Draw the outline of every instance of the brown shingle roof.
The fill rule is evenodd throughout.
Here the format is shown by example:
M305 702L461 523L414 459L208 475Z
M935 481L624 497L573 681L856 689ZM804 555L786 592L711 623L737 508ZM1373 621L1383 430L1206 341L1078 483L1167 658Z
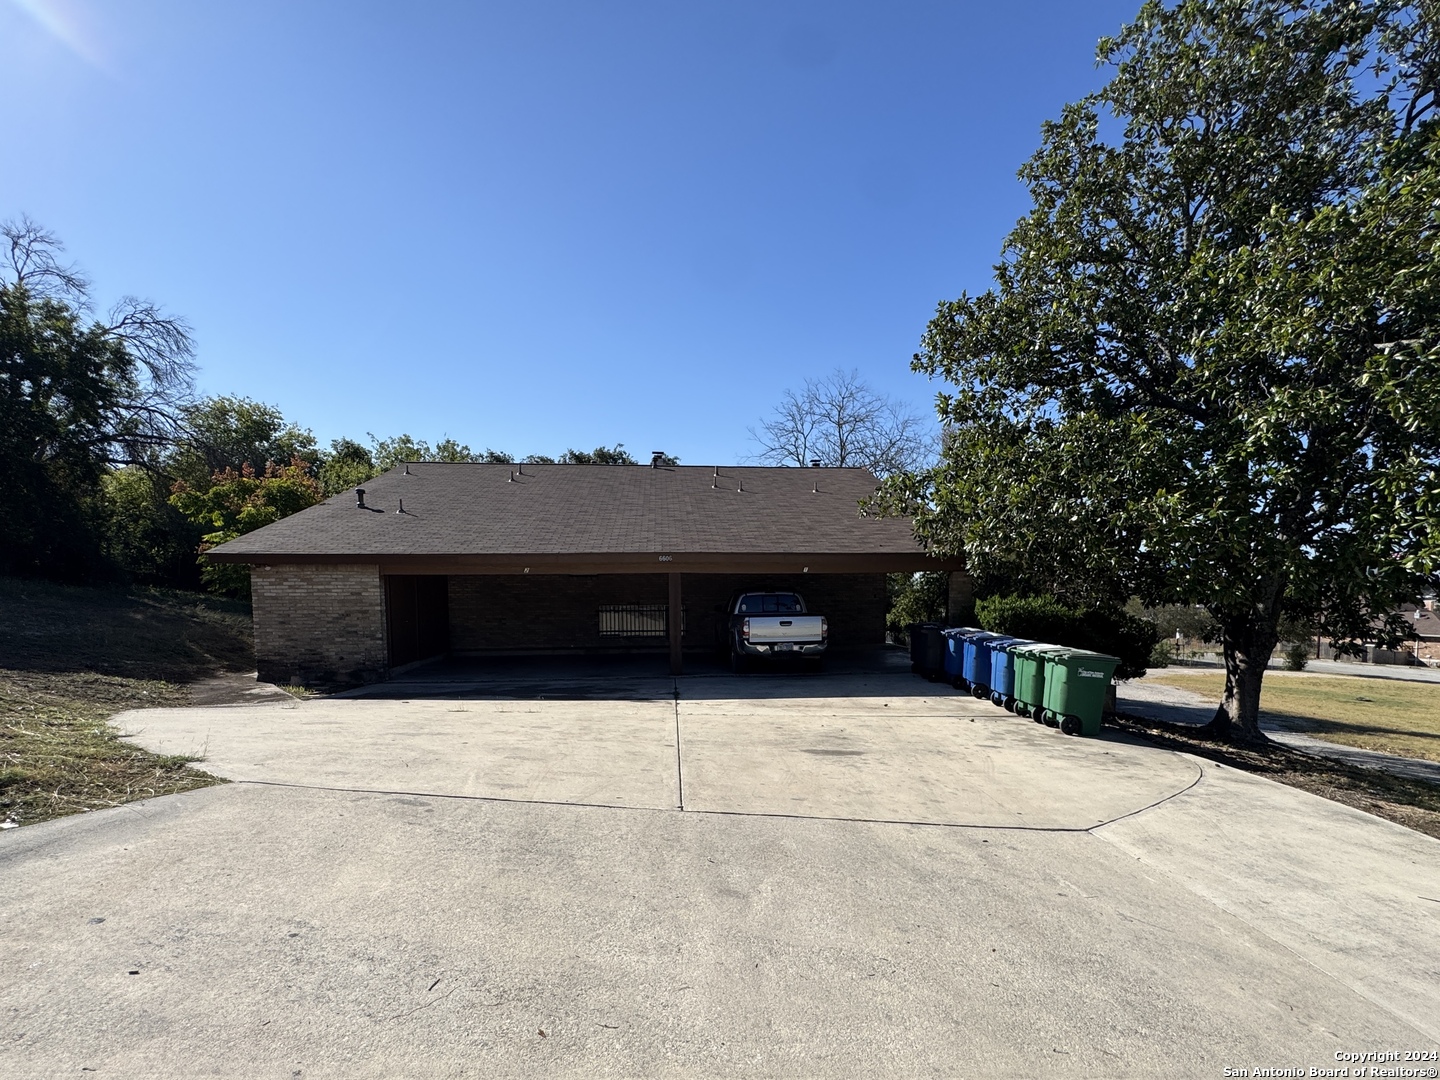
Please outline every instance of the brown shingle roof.
M409 476L395 468L364 485L367 505L384 513L358 510L353 490L214 549L222 561L275 560L277 556L429 555L655 553L762 553L917 554L909 519L861 518L858 503L874 493L878 480L867 470L729 467L689 466L526 465L511 483L511 464L411 463ZM395 513L403 498L405 514Z

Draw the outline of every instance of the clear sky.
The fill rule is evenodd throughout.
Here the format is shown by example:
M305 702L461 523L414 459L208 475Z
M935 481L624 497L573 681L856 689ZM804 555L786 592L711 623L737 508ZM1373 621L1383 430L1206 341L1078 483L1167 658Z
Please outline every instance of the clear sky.
M0 0L0 219L27 213L59 235L105 302L127 292L154 299L195 327L202 393L235 393L270 402L319 435L444 437L524 455L622 442L640 458L659 448L695 464L739 462L755 450L745 431L806 378L855 367L876 388L929 410L936 388L907 366L937 301L986 287L1004 235L1029 203L1014 171L1037 146L1041 122L1099 84L1093 45L1133 15L1139 0L827 3L579 0L395 0Z

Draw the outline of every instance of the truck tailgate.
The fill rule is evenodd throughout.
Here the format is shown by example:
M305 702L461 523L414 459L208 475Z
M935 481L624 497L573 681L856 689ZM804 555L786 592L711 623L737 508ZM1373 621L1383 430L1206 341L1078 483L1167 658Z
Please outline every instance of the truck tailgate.
M772 616L747 616L750 626L749 641L759 644L778 642L817 642L822 640L821 616L795 614Z

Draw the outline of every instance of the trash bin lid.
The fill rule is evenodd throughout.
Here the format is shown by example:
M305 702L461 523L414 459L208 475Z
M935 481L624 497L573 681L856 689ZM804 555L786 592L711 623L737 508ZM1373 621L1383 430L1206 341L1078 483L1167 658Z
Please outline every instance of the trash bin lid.
M1109 662L1117 665L1121 662L1119 658L1110 655L1083 649L1073 648L1067 650L1069 656L1075 659L1081 659L1102 662Z

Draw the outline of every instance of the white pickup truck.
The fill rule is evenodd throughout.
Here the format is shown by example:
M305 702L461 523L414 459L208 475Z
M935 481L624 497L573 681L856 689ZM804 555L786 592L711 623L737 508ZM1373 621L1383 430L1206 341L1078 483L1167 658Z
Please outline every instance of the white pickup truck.
M737 593L728 608L728 645L732 668L741 673L757 661L800 660L817 669L823 666L828 640L828 621L824 616L809 614L801 597L797 593L749 591Z

